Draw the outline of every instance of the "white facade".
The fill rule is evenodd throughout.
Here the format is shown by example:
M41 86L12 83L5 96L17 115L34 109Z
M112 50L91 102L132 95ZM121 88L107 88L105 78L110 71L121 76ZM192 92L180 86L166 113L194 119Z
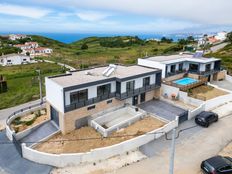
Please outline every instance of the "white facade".
M219 61L219 59L211 58L195 58L191 55L186 55L186 57L183 55L174 55L172 56L158 56L156 60L156 57L153 57L145 59L138 59L138 65L139 65L147 67L161 69L162 71L162 78L164 78L166 77L170 74L180 72L186 72L190 70L190 66L191 64L198 65L198 69L195 71L199 73L204 72L206 71L206 67L209 63L210 65L210 70L213 70L216 61ZM182 68L180 67L182 64Z
M46 89L46 100L55 108L56 108L57 111L64 113L63 90L63 88L56 83L50 79L46 77L45 79Z
M3 66L14 65L18 65L23 64L30 63L31 60L29 56L27 56L20 54L10 54L8 55L4 55L0 57L0 64Z
M10 34L9 37L9 39L14 41L15 40L27 38L27 36L22 34Z

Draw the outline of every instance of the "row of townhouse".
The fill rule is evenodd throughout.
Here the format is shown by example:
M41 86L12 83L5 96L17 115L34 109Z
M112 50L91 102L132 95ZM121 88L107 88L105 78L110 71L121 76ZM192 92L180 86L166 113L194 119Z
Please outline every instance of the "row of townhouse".
M215 79L216 80L222 77L221 64L219 59L211 58L195 57L192 55L175 55L173 56L161 56L142 59L138 59L138 65L131 66L111 65L108 67L99 67L91 69L71 72L63 75L48 77L45 79L46 83L46 91L47 109L50 114L52 120L56 122L63 134L67 133L79 127L88 121L90 116L110 108L113 108L126 103L133 105L137 105L155 98L159 99L162 80L162 78L170 77L182 72L193 72L197 76L203 76L208 77L209 80Z
M22 50L22 54L26 55L27 54L29 53L31 57L38 56L45 56L50 54L54 51L51 48L39 47L39 44L36 42L25 42L25 44L18 44L13 46L19 48Z
M8 36L9 40L15 41L16 40L28 38L28 36L24 34L9 34Z

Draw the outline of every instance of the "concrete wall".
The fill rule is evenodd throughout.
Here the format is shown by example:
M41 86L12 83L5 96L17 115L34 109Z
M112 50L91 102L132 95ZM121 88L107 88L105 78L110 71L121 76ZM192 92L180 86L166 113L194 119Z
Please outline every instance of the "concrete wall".
M52 166L61 167L69 166L73 165L77 165L81 163L87 162L91 162L108 159L108 158L125 153L125 152L133 150L151 141L160 137L166 133L170 131L178 126L178 118L175 118L177 119L173 121L160 128L143 135L137 137L111 146L95 149L94 149L89 152L83 153L61 154L51 154L37 151L28 147L27 148L25 144L22 144L22 147L23 157L27 159L38 163L52 165Z
M175 75L165 78L165 81L171 81L183 78L185 73L183 73Z
M144 66L147 67L161 69L162 71L162 78L165 78L166 66L165 64L162 64L159 62L152 61L148 59L138 59L138 65Z
M76 120L78 120L78 119L92 115L107 109L115 107L124 105L125 101L121 101L113 98L114 99L109 99L113 101L112 102L107 104L107 100L102 101L95 104L95 108L90 110L88 110L88 106L77 109L63 114L64 113L59 113L59 116L60 128L63 134L65 134L71 131L76 129L75 124Z
M228 75L227 76L226 74L225 79L231 83L232 83L232 76Z
M226 72L225 71L221 71L216 73L213 75L213 80L217 81L221 80L225 80L226 78Z
M207 100L205 104L205 108L206 110L210 110L215 109L215 108L220 106L221 105L226 104L224 103L231 102L232 100L232 95L231 93L229 94L217 97L213 99L209 100Z
M205 103L202 104L198 107L195 109L191 111L189 111L188 116L188 120L189 120L193 118L197 115L204 111L205 111Z
M189 98L188 93L180 91L179 92L179 100L185 103L190 105L197 106L197 107L204 103L204 101L190 97Z
M171 86L163 84L161 86L161 95L164 97L168 96L166 97L171 98L171 97L174 93L175 96L179 96L178 95L180 91L179 88L178 88Z
M63 88L53 81L46 77L45 79L46 89L46 100L58 111L62 113L64 113L64 109L63 92Z

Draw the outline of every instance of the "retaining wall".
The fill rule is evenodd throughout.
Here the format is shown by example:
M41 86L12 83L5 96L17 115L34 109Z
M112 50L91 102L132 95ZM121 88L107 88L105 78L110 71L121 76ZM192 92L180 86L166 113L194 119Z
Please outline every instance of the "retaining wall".
M111 146L95 149L85 153L60 154L51 154L37 151L28 147L27 148L25 144L22 144L22 149L23 157L27 159L38 163L51 165L54 166L59 167L63 167L73 165L77 165L81 163L88 162L92 162L102 160L118 155L125 153L125 152L133 150L151 141L160 137L166 133L170 131L178 126L178 117L175 118L177 119L173 121L160 128L143 135L137 137Z

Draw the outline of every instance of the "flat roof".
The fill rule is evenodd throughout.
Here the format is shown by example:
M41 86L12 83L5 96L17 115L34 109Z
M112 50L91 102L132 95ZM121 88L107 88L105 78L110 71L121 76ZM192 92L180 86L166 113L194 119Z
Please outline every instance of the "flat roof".
M107 66L103 67L99 67L91 69L84 70L72 72L70 74L58 76L50 77L51 80L63 87L68 87L85 84L88 83L115 78L123 79L125 78L147 74L155 72L160 71L159 69L149 68L137 65L129 66L127 66L117 65L116 70L109 76L108 77L103 75L103 71L107 69L109 67Z
M177 55L161 56L157 56L146 58L148 60L159 62L165 64L180 62L185 61L197 62L202 63L206 63L218 60L220 59L213 58L197 57L192 56L194 55L186 54L179 54Z

